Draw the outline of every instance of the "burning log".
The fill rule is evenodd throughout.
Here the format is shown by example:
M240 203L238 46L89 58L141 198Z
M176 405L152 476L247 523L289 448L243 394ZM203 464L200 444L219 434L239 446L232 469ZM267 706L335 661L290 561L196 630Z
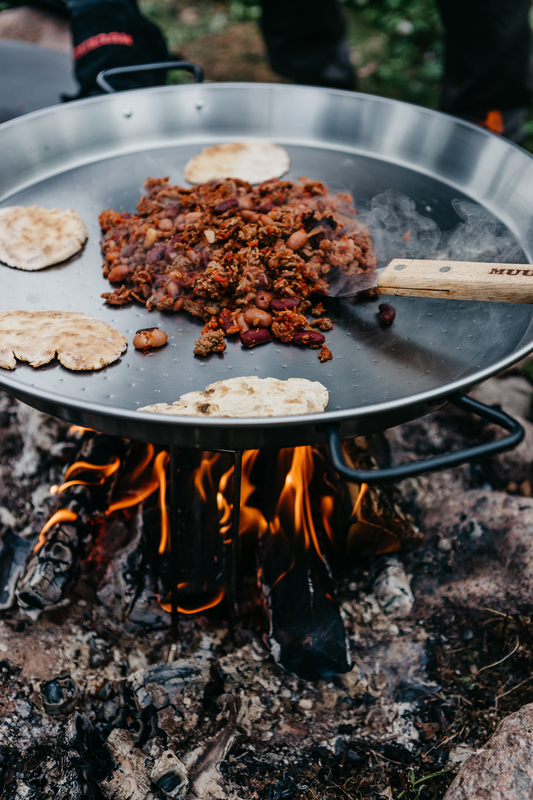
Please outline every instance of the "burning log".
M3 528L0 538L0 610L4 610L10 608L14 601L17 582L24 571L25 563L31 546L29 541L21 537L9 528Z
M120 622L126 630L140 625L152 628L168 626L170 619L168 614L161 606L158 600L162 593L158 569L157 552L153 548L154 537L150 535L152 527L158 530L155 509L147 510L141 506L138 510L133 525L133 537L110 561L96 593L98 598L114 622ZM115 520L109 525L125 527L122 522ZM115 537L127 541L128 532L121 535Z
M180 798L186 795L189 785L189 781L186 767L182 763L171 750L164 752L156 762L151 773L151 781L162 790L168 798Z
M131 445L125 440L88 431L82 435L80 445L74 461L66 471L63 486L51 488L61 498L61 506L42 529L24 576L17 587L16 594L19 605L28 615L36 619L43 610L50 610L69 603L64 591L72 581L80 559L86 552L94 534L96 517L104 513L117 479L119 470Z

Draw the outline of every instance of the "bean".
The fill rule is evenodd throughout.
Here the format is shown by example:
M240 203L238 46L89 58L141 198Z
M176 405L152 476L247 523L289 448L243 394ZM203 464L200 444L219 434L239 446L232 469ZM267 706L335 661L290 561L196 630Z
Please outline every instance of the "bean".
M174 303L173 307L173 311L176 312L180 311L182 309L184 300L183 297L179 297Z
M270 203L265 203L254 209L256 212L262 214L266 214L271 211L274 207L274 205Z
M255 300L255 305L259 308L265 310L269 310L272 300L272 294L264 290L260 290L256 295Z
M247 323L242 312L236 318L235 323L240 327L242 332L245 332L249 331L250 327Z
M242 345L249 348L254 346L272 341L272 337L269 329L265 328L254 328L244 332L240 336Z
M382 322L387 325L391 325L395 318L396 313L396 309L391 305L387 303L383 303L379 305L379 317Z
M272 323L272 315L267 311L253 306L245 310L243 315L246 322L252 327L268 328Z
M297 251L307 243L307 234L305 230L301 229L292 234L289 238L286 243L286 247L294 251Z
M167 232L171 231L173 228L173 223L171 219L168 218L164 218L159 220L158 224L158 228L162 231Z
M133 344L136 349L145 350L151 348L155 348L163 346L167 342L168 338L167 334L156 327L138 330L133 339Z
M244 220L248 222L255 222L259 219L259 215L251 210L244 209L242 210L241 211L241 215Z
M297 308L300 304L300 298L276 298L271 301L271 306L274 311L292 310Z
M323 344L325 341L325 336L317 331L313 330L305 330L296 332L293 340L295 344L303 345L316 346Z
M194 263L198 263L200 259L199 255L195 250L191 249L187 249L185 254L188 259Z
M145 239L143 243L144 249L150 249L157 239L158 235L157 230L151 227L146 231Z
M237 199L233 198L229 198L220 202L214 207L213 212L216 214L221 214L229 210L229 209L238 207L239 203Z
M172 219L176 218L179 213L179 208L175 207L169 207L164 212L166 217Z
M251 198L247 195L243 195L238 198L238 204L240 209L250 209L254 206L253 205Z
M137 243L135 242L125 246L121 251L120 256L123 257L130 257L135 251L137 247Z
M149 252L146 258L146 264L152 265L158 262L162 258L163 254L166 249L166 244L158 244Z
M181 290L179 286L176 282L172 281L170 281L167 286L167 292L171 297L176 298L181 295Z
M119 282L125 279L129 275L131 270L129 266L124 264L119 264L112 269L108 274L108 280L111 282Z

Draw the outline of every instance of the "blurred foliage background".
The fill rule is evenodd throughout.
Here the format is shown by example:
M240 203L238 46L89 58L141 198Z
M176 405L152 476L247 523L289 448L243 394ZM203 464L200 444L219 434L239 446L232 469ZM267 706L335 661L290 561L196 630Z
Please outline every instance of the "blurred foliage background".
M443 69L444 50L442 25L434 0L341 0L347 17L349 38L353 60L357 68L360 91L402 100L438 109L439 84ZM203 65L208 80L282 81L280 77L271 71L257 22L262 12L257 0L139 0L142 10L162 27L172 52ZM526 124L527 137L524 146L533 153L533 110ZM183 75L175 74L170 78L174 83L187 79Z
M433 0L343 0L353 58L359 73L361 90L433 107L438 105L438 84L442 69L442 32L439 17ZM261 12L259 4L253 0L228 0L222 3L202 0L139 0L143 11L163 28L172 51L197 59L205 67L208 80L279 80L270 71L256 22Z

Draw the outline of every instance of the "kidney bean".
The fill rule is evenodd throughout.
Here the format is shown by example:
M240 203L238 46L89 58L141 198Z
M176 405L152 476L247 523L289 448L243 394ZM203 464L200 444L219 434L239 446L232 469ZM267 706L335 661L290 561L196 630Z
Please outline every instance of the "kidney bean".
M131 243L124 247L121 251L120 256L123 257L130 257L135 251L137 247L137 243Z
M261 214L260 213L259 218L261 222L264 226L268 226L273 224L273 219L269 216L265 214Z
M383 323L387 325L391 325L395 318L396 313L396 309L391 305L387 303L383 303L379 305L379 312L378 316Z
M294 251L298 250L306 244L308 239L307 234L305 230L301 229L292 234L289 238L286 243L286 247Z
M293 340L295 344L303 345L316 346L323 344L325 341L325 336L316 330L304 330L296 332Z
M188 212L184 218L186 227L192 226L196 223L201 220L202 216L202 212ZM179 228L181 223L178 216L177 227Z
M254 209L257 213L262 214L266 214L271 211L274 207L274 205L270 203L266 203L259 206Z
M125 211L126 212L122 212L122 218L125 219L129 219L131 218L131 214L129 212Z
M185 254L188 259L194 263L198 263L200 259L199 255L196 251L192 249L188 249Z
M265 310L269 310L272 300L272 294L264 290L260 290L256 295L255 300L255 305L259 308Z
M240 336L242 345L249 348L254 346L272 341L272 337L269 329L265 328L254 328L244 332Z
M216 214L221 214L229 210L229 209L238 207L239 203L237 199L233 198L229 198L220 202L214 207L213 212Z
M178 230L182 230L185 228L186 220L186 215L182 213L175 218L175 225Z
M301 302L299 298L274 298L271 302L271 306L274 311L293 310L300 306L300 302Z
M167 343L168 338L167 334L156 327L141 329L137 331L133 339L133 344L136 349L145 350L160 347Z
M158 225L159 230L166 232L172 231L173 229L173 223L171 219L167 218L163 218L159 220Z
M194 276L177 272L172 272L168 274L172 282L174 282L179 286L185 288L189 288L194 285L195 280Z
M219 318L219 323L226 332L230 327L234 326L230 315L226 315L221 315Z
M108 274L108 280L111 282L119 282L125 279L131 272L131 268L127 265L123 264L119 264L112 269Z
M255 222L259 219L259 215L251 210L244 209L242 210L241 211L241 215L244 220L248 222Z
M174 303L173 308L173 312L177 312L181 310L183 306L184 299L183 297L179 297Z
M180 209L176 207L170 207L166 209L164 213L167 218L173 219L177 217L179 213Z
M268 328L272 323L272 316L268 311L252 306L244 311L243 315L246 322L253 327Z
M235 322L241 329L241 331L245 332L249 331L250 327L246 321L243 313L240 313L236 318Z
M158 244L149 252L146 258L146 264L152 265L159 261L163 255L163 254L166 249L166 244Z

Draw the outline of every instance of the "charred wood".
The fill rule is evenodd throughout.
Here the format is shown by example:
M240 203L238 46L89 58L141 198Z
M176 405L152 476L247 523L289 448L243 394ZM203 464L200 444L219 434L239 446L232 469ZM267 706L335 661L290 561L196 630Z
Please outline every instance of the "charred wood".
M10 528L4 527L0 536L0 610L4 610L10 608L14 601L17 582L24 571L26 561L31 546L29 541L23 538L14 532Z

